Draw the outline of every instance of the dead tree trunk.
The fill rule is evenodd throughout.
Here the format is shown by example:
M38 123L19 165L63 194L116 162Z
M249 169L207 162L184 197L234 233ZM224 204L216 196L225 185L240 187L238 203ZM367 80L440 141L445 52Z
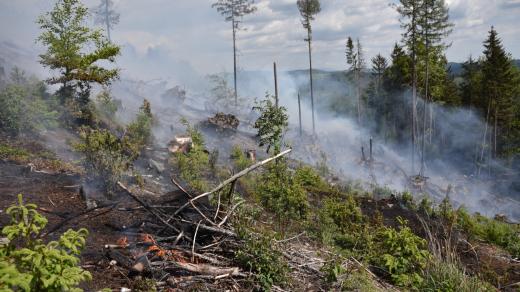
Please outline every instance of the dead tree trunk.
M298 102L299 118L299 133L301 137L302 135L302 122L301 105L301 99L300 92L298 92Z
M310 27L309 27L307 31L308 35L307 42L308 42L309 60L309 66L310 86L311 101L312 115L312 121L313 133L315 136L316 131L315 130L315 114L314 103L313 84L313 80L312 59L312 50L311 41L312 43Z

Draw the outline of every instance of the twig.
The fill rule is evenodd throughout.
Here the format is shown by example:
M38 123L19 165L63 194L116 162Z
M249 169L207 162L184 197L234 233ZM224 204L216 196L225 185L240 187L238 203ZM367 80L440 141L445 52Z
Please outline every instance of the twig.
M266 164L287 154L293 150L291 149L287 149L277 155L265 160L258 163L250 167L243 170L237 174L229 178L225 181L210 191L202 194L190 200L178 209L172 216L172 217L177 215L181 212L187 207L195 201L208 196L222 189L227 185L254 170Z
M220 227L223 225L234 212L236 209L237 208L245 202L243 201L242 201L233 206L232 208L226 215L222 220L217 226Z
M42 238L56 231L69 222L82 216L97 210L105 208L110 207L110 210L108 212L113 210L119 203L120 202L115 202L117 203L106 204L90 209L87 210L80 213L67 218L63 220L48 231L40 236L40 238Z
M180 190L190 198L193 198L193 196L183 188L180 184L180 183L177 182L173 176L170 176L170 178L173 184Z
M199 228L202 221L198 221L200 222L198 223L194 234L192 248L192 263L194 262L195 258L195 249L196 239Z
M281 240L275 240L276 243L282 243L290 241L298 238L302 236L307 233L304 230L303 232L299 234L289 238Z
M172 225L164 219L159 215L143 201L139 198L130 192L121 182L117 182L117 185L124 190L127 194L144 207L145 211L146 210L153 215L169 228L179 233L182 233L179 229ZM187 239L191 241L189 238L185 238Z
M202 224L199 227L205 230L210 231L221 234L233 237L237 237L236 233L233 233L235 232L223 228L213 227ZM189 223L190 224L195 225L196 223L186 220L182 219L180 221L185 223Z
M50 197L48 195L48 199L53 206L56 206L56 204L52 201Z
M215 221L217 220L220 209L221 201L221 193L219 190L218 195L218 201L216 211L214 217L213 221L214 220Z

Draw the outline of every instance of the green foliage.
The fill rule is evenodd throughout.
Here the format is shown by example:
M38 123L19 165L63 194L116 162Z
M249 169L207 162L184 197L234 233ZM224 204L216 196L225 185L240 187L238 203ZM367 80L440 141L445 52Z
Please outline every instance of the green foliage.
M56 126L57 122L57 111L51 110L51 106L48 101L44 100L42 95L38 90L42 83L28 83L21 85L10 85L0 91L0 129L11 134L18 134L24 131L37 131Z
M269 236L255 233L249 231L242 234L244 242L240 250L237 251L235 255L237 262L245 269L254 273L261 290L265 291L269 291L273 284L282 285L287 283L289 268L282 255L279 251L273 248L272 243L273 238Z
M288 125L288 120L287 109L284 107L276 106L275 101L275 97L268 94L266 94L266 98L263 100L257 103L253 110L259 111L260 116L255 123L254 127L259 130L257 135L260 137L260 147L267 145L267 153L272 147L274 150L275 155L280 152L282 145L282 137Z
M374 229L368 223L363 215L360 207L358 203L352 195L348 195L345 199L337 198L326 198L322 207L318 213L318 224L313 224L316 233L320 235L322 241L326 243L332 244L340 248L343 252L361 259L370 259L374 253Z
M319 190L324 189L328 186L327 185L322 178L315 169L309 166L302 166L297 168L295 172L295 178L299 183L299 184L305 188L310 188Z
M18 204L7 209L7 214L11 216L11 223L2 229L2 234L9 239L9 243L5 245L0 245L0 291L81 291L77 286L80 282L91 279L91 274L78 267L79 256L84 246L88 232L85 228L78 231L69 230L62 235L58 241L54 241L44 244L39 235L47 223L47 219L38 213L34 204L23 205L22 195L18 195Z
M234 145L231 151L231 158L236 169L238 170L242 170L252 165L253 162L249 159L247 157L241 147L237 145Z
M183 152L176 153L176 162L181 174L181 176L195 191L202 191L208 188L207 182L204 177L209 167L209 155L205 148L205 143L201 132L197 128L190 125L184 118L181 122L186 126L186 132L192 139L193 144L188 153L181 153Z
M520 257L520 243L519 239L520 235L520 225L511 224L482 216L478 214L470 215L464 208L460 208L456 211L457 225L458 227L469 235L471 239L477 239L485 241L489 243L495 244L505 249L514 257Z
M427 265L430 255L427 249L427 242L413 233L409 227L405 226L406 222L400 219L400 224L399 231L393 228L385 227L381 228L377 236L378 248L382 256L372 258L372 263L380 267L384 267L390 275L393 282L399 286L408 287L418 287L424 281L421 272Z
M120 52L120 47L113 44L104 37L101 30L93 30L85 25L89 13L87 8L78 0L57 0L52 11L46 13L38 18L37 23L42 31L37 40L48 49L40 58L40 63L49 69L58 71L59 75L46 80L50 84L62 84L58 93L63 104L67 104L74 115L81 120L89 122L92 113L89 107L89 99L91 84L95 83L105 86L110 84L114 79L118 78L119 69L107 69L101 66L101 61L115 63L115 58Z
M3 144L0 144L0 159L5 159L17 161L23 161L27 160L30 156L30 153L23 149L11 147L11 146Z
M151 106L148 100L144 99L143 104L140 108L136 118L133 122L128 125L126 130L126 134L123 140L124 147L130 152L130 157L134 160L138 157L145 146L151 142L152 136L152 128L153 116L151 110Z
M103 129L96 130L85 127L80 130L81 142L74 145L74 148L85 155L85 165L88 172L103 180L106 188L110 190L114 187L116 182L120 180L124 172L128 170L132 161L126 152L124 145L121 140L114 135L110 131Z
M117 100L114 100L109 90L109 89L106 88L102 91L96 96L97 106L98 111L102 116L111 120L113 120L116 113L118 109L121 105L121 101Z
M496 289L490 284L481 280L476 277L466 275L463 269L456 264L437 260L433 260L428 265L424 272L423 277L424 281L419 290L422 291L429 291L433 292L442 291L448 291L475 292L496 291Z
M399 197L399 198L403 205L412 210L414 210L418 207L415 204L415 203L413 195L409 192L403 192Z
M363 269L356 269L352 267L345 267L343 263L339 262L335 257L324 264L321 270L325 275L327 281L333 285L328 291L351 291L374 292L379 290L374 279Z
M258 187L258 193L263 206L276 214L279 224L286 223L290 220L306 219L309 209L309 204L307 194L298 181L288 169L286 162L282 159L267 166L260 179L261 183Z

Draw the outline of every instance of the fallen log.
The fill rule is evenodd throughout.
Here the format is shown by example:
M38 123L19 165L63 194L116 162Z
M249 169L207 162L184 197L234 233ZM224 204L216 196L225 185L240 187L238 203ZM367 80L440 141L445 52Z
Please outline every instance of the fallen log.
M238 267L218 267L212 266L205 264L201 264L185 263L169 261L170 262L152 262L151 265L155 267L160 267L162 270L171 268L178 269L182 269L194 273L203 275L207 275L215 277L230 276L240 275L240 271Z

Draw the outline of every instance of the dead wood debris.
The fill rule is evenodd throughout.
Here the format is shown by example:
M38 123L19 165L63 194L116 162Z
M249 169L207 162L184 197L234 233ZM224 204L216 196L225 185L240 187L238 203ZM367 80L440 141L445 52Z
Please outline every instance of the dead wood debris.
M239 282L251 277L250 273L242 270L233 264L234 253L240 245L240 240L229 223L240 204L223 203L218 206L219 210L207 203L207 197L220 191L250 172L280 157L289 153L291 148L279 154L260 162L234 175L210 191L193 197L186 190L181 190L186 196L180 198L174 206L149 203L121 182L116 183L124 193L139 205L123 209L130 212L146 212L152 224L140 225L138 232L129 233L114 243L109 241L105 246L105 254L109 259L114 261L119 269L127 272L128 277L142 276L154 279L160 287L165 287L184 290L198 287L201 283L210 290L240 290ZM173 178L174 184L179 185Z

